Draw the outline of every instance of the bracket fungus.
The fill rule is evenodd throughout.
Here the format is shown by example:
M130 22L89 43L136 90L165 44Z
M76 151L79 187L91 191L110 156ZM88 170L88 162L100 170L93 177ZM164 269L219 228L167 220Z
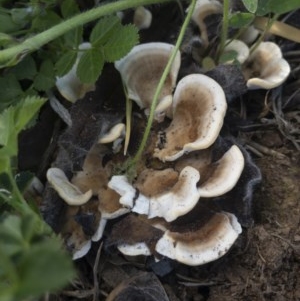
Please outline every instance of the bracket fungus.
M278 45L272 42L262 42L253 52L245 63L243 69L244 76L247 80L247 87L250 89L271 89L277 87L283 83L287 78L290 73L290 67L287 61L282 58L282 53Z
M86 93L95 90L95 84L90 84L82 83L76 74L78 64L79 60L83 53L83 51L91 48L91 44L86 42L87 43L83 43L79 46L79 50L76 62L68 73L61 77L56 77L56 86L58 90L63 97L69 101L73 103L79 99L83 98Z
M169 230L165 232L162 238L158 240L155 250L160 254L177 261L192 266L201 265L217 259L224 255L229 249L243 230L234 215L226 212L215 213L211 219L203 226L198 228L194 227L183 232L173 232Z
M224 194L231 190L236 184L239 179L244 168L244 157L242 153L239 148L234 144L222 157L221 159L211 165L212 171L209 178L203 183L199 186L200 197L216 197Z
M137 197L137 190L130 184L128 182L126 176L113 176L109 183L109 187L117 192L121 195L120 202L122 205L127 206L134 212L147 215L149 218L162 217L167 221L173 221L179 216L183 215L190 211L195 206L199 199L200 193L197 188L197 184L200 178L200 175L198 171L192 167L188 166L181 171L175 184L168 189L166 189L160 194L147 197L140 192Z
M137 102L140 108L149 108L151 104L157 85L171 55L174 45L160 42L155 42L137 45L124 57L120 60L115 62L115 66L122 76L123 81L127 88L129 98ZM163 101L170 105L170 97L175 86L181 60L180 53L177 53L176 57L172 65L171 69L160 94L159 103Z
M150 27L152 22L152 13L147 9L143 6L140 6L135 9L133 19L133 23L140 29L146 29Z
M84 193L76 186L71 183L70 182L63 171L61 169L53 167L53 168L48 169L47 174L47 179L48 181L57 192L62 199L68 204L73 206L77 206L85 204L92 196L92 190L89 190Z
M168 223L161 219L149 220L132 215L128 215L116 224L111 234L110 244L116 244L119 251L125 255L130 256L144 255L145 256L154 255L158 261L164 256L181 263L192 266L201 265L215 260L227 253L242 231L242 229L235 215L224 211L220 212L211 213L206 217L204 223L199 217L198 221L190 221L188 216L184 223L179 224L175 222Z
M227 43L224 49L224 53L234 51L236 54L236 60L241 64L243 64L248 58L250 53L249 48L243 41L235 39L231 40L227 40ZM233 63L233 60L229 60L231 61L227 61L226 63Z
M165 132L165 142L163 146L155 149L154 156L163 161L174 161L186 153L207 148L214 143L222 127L224 117L226 112L227 106L225 95L221 86L215 81L207 76L199 74L191 74L180 80L176 88L173 99L173 119L170 125Z
M192 20L198 25L200 31L201 39L202 40L205 47L208 46L209 40L208 42L208 37L207 28L205 22L205 18L213 14L221 14L222 12L222 5L219 1L215 0L197 0L196 5L192 16Z

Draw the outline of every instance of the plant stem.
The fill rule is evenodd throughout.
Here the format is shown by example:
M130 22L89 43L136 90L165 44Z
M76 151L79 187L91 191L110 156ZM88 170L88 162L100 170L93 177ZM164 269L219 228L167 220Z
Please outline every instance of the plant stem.
M254 52L263 40L268 32L272 25L276 20L279 16L279 14L274 14L271 18L265 19L266 25L265 23L263 31L260 35L260 36L255 43L251 48L250 50L250 54Z
M222 27L221 38L219 47L218 52L218 61L219 59L219 58L223 52L225 47L225 44L227 39L229 23L229 1L231 0L223 0L223 16Z
M8 205L9 205L15 209L20 215L25 216L29 216L34 219L35 219L36 226L38 231L43 233L46 234L50 234L53 232L50 228L40 217L29 205L24 198L19 189L16 182L12 172L10 168L7 172L7 173L10 183L12 187L12 197L10 198L6 198L7 200Z
M148 118L147 123L143 137L136 154L130 163L130 166L133 166L140 160L148 139L151 129L154 118L156 105L157 107L158 98L163 87L165 81L170 71L173 62L179 49L181 44L188 25L195 7L196 0L192 0L189 8L188 13L182 26L174 48L166 66L157 87L151 104L149 117Z
M97 19L103 16L111 14L119 11L138 6L159 3L163 3L171 0L121 0L115 2L100 6L87 11L75 16L40 33L23 41L23 42L18 45L0 51L0 67L15 64L27 54L36 50L40 48L44 45L66 33L71 30L79 26L87 23Z

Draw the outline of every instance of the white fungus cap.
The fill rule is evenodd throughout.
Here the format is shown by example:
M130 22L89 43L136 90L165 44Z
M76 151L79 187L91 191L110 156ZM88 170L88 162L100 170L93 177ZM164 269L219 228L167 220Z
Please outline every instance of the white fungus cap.
M199 192L201 197L216 197L224 194L232 189L236 184L239 179L244 168L244 157L238 146L234 145L223 155L223 157L213 164L213 171L208 180L201 184L199 188Z
M200 32L201 38L205 46L207 46L209 42L208 39L208 35L206 26L205 21L204 23L206 17L213 14L218 14L222 13L222 5L220 1L214 0L197 0L194 11L192 15L192 20L198 25Z
M262 42L257 48L250 56L246 62L243 69L243 73L247 80L247 87L250 89L271 89L280 86L286 80L290 73L290 67L287 61L282 58L282 53L278 45L272 42Z
M111 128L108 133L104 134L98 141L98 143L105 144L113 142L119 138L125 135L125 124L123 123L118 123Z
M133 23L140 29L146 29L150 27L152 22L152 13L147 9L143 6L140 6L135 9L133 19Z
M80 99L84 97L86 93L95 90L95 84L90 84L82 83L76 74L79 60L83 53L83 50L91 49L91 44L86 42L87 43L83 43L79 46L79 50L78 54L77 59L71 70L68 73L61 77L56 77L56 86L58 90L63 97L69 101L73 103Z
M149 108L156 90L159 81L174 48L174 45L160 42L153 42L138 45L134 47L127 55L120 60L116 61L115 64L116 69L120 72L122 78L127 88L129 98L135 101L142 108ZM178 52L172 65L171 69L160 94L158 103L167 96L172 95L172 91L175 86L181 60L179 51Z
M250 53L249 48L243 41L235 39L231 40L227 40L226 45L224 49L224 53L228 52L233 51L236 53L236 60L241 64L243 64L248 58ZM228 64L233 63L232 59L231 61L225 62Z
M140 243L130 244L119 244L117 247L120 252L125 255L132 256L140 256L138 255L150 256L151 254L151 252L149 248L145 242L138 242Z
M223 124L224 117L226 112L227 106L225 95L221 86L214 80L206 75L198 74L191 74L180 80L176 88L173 99L173 119L170 125L165 132L166 142L162 148L155 148L154 156L163 161L173 161L187 153L197 150L205 149L212 145L218 136Z
M71 183L70 182L63 171L61 169L57 168L49 168L46 175L49 183L51 184L54 189L65 202L70 205L75 206L79 206L84 204L89 201L89 200L92 196L92 190L88 190L87 192L83 193L80 191L80 189Z
M147 215L149 217L147 218L162 217L167 221L172 221L192 210L199 200L200 194L196 184L199 182L200 176L199 172L194 167L187 166L181 171L177 182L170 190L158 195L147 197L141 193L137 194L136 189L130 184L125 176L113 176L108 185L111 188L121 195L120 200L119 200L122 205L127 206L134 212Z
M198 229L191 229L182 233L176 232L166 231L162 238L158 240L155 250L160 254L174 260L187 265L194 266L201 265L210 262L219 258L225 254L228 251L242 231L242 229L235 216L229 213L224 212L222 213L217 213L203 226Z

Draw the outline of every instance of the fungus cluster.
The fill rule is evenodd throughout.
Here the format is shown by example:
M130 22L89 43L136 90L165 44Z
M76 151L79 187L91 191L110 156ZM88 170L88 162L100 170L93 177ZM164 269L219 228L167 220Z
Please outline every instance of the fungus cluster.
M119 175L114 174L115 166L125 161L124 154L117 148L112 149L115 141L121 143L126 130L124 124L117 124L101 136L87 154L81 171L76 172L69 181L62 171L54 167L49 169L47 175L49 183L71 207L69 215L84 209L87 216L93 206L97 206L99 215L94 222L94 231L88 237L82 233L70 233L71 226L66 225L66 243L73 254L74 259L84 256L89 249L92 241L100 240L107 221L125 215L112 229L114 241L120 251L127 255L153 255L158 259L165 256L188 265L200 265L216 259L225 254L235 241L242 230L237 218L231 213L211 211L204 222L197 212L202 202L224 195L235 186L244 169L244 157L239 147L233 144L216 157L214 153L227 107L225 95L220 85L212 79L202 74L191 74L183 78L176 84L177 76L180 65L180 54L178 54L160 95L156 113L157 120L154 125L143 158L136 168L136 175L133 180L127 174ZM115 64L121 75L130 96L147 115L156 87L173 49L173 45L162 43L149 43L135 46L129 54ZM117 236L122 232L118 229L126 229L127 235ZM188 218L188 223L181 223L177 221ZM139 225L130 231L132 223Z
M142 255L147 256L153 255L156 260L166 257L188 265L200 265L217 259L225 254L235 242L242 229L237 217L233 213L234 205L215 208L213 204L220 204L225 200L232 198L237 183L243 183L246 195L252 194L251 188L260 180L260 171L254 170L254 180L248 186L246 177L251 173L251 163L248 155L232 141L224 147L221 142L220 134L227 108L227 101L222 87L212 78L198 73L189 74L177 80L181 64L181 54L178 52L171 66L169 73L159 94L154 116L155 120L141 160L137 163L134 175L125 172L124 163L128 158L123 152L124 137L128 134L124 121L120 119L110 127L102 129L85 157L81 170L76 172L69 178L57 167L50 168L47 174L48 182L57 193L68 205L64 226L61 232L74 259L84 256L91 247L91 241L99 241L109 220L120 218L112 224L107 245L114 245L122 254L130 256ZM115 72L119 72L129 97L145 113L134 115L133 127L144 126L159 82L174 49L173 45L160 42L151 42L136 46L123 58L114 63ZM224 53L236 52L234 59L230 58L225 64L237 63L245 89L272 89L282 84L287 78L290 72L290 66L282 57L281 49L274 42L262 42L254 46L259 31L250 26L247 30L247 35L241 36L240 40L230 39L225 44ZM222 14L222 2L217 0L198 0L192 18L200 31L199 37L202 48L197 58L208 51L213 51L209 39L209 31L204 20L211 14ZM95 87L82 85L75 73L77 62L68 75L57 79L57 86L61 94L67 99L74 102ZM133 21L139 29L146 29L151 25L152 17L150 11L140 6L134 12ZM129 144L129 155L134 155L134 151L137 138L131 136ZM80 49L87 49L91 45L84 43ZM244 199L241 192L237 192L237 198ZM132 131L141 132L140 127ZM121 165L122 172L116 172ZM79 230L73 230L80 224Z
M280 86L287 78L290 73L290 67L287 61L283 59L280 47L275 42L259 42L257 46L255 42L259 34L261 20L258 16L256 21L253 24L257 26L250 25L240 38L240 40L234 39L227 40L224 52L234 52L236 55L235 59L241 64L241 68L246 81L248 89L264 89L268 90ZM208 32L205 21L206 18L214 14L221 14L223 10L222 5L222 1L216 0L198 0L192 18L195 23L198 27L200 32L200 38L204 48L209 49L209 45ZM233 63L233 59L231 59L225 63Z

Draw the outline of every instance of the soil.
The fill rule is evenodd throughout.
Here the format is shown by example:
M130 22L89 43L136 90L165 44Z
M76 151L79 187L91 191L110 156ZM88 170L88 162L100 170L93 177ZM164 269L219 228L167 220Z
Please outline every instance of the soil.
M228 253L217 261L198 267L189 267L167 260L157 263L148 258L128 258L106 247L106 235L103 241L94 243L89 253L83 258L75 262L78 272L78 277L71 286L56 294L50 296L50 300L142 300L199 301L240 300L263 301L300 300L300 185L300 155L297 146L297 136L292 134L286 124L295 128L299 128L299 121L290 114L299 112L299 93L290 98L299 85L299 72L295 71L293 76L280 92L282 104L279 111L274 109L279 89L269 94L265 91L249 92L237 98L236 86L227 82L227 95L230 100L230 112L227 118L230 135L246 149L261 172L262 180L251 195L247 221L243 225L243 232ZM49 125L47 135L40 139L36 147L26 144L28 134L24 133L21 139L19 160L21 169L29 169L36 172L45 182L45 171L53 160L70 175L75 166L81 165L87 150L94 144L90 139L95 131L102 127L96 123L104 118L100 113L103 107L113 120L123 119L124 106L119 104L124 100L119 76L111 65L106 67L102 81L98 83L96 92L87 96L84 112L80 117L74 113L74 132L66 132L62 122L57 120L49 107L45 107L42 112L44 116L33 130L43 133L45 124ZM173 43L181 20L180 14L174 6L157 6L151 8L155 17L151 30L141 32L141 42L157 40ZM80 153L58 158L58 140L61 146L67 141L74 141L74 136L81 149ZM181 77L192 71L201 72L186 56L181 71ZM284 50L299 50L299 46L283 39L276 39ZM58 222L52 220L53 216L44 212L45 220L52 225ZM89 101L93 98L99 99L97 113ZM92 115L94 119L95 128L87 122ZM40 141L48 141L48 150L41 145ZM297 70L297 62L290 61L292 69ZM296 12L291 20L298 19L300 12ZM213 21L210 30L215 31ZM130 11L127 18L133 16ZM107 86L107 77L111 80ZM266 125L266 120L273 122ZM33 156L40 159L32 160ZM110 111L113 106L115 112ZM61 206L59 210L65 211Z

